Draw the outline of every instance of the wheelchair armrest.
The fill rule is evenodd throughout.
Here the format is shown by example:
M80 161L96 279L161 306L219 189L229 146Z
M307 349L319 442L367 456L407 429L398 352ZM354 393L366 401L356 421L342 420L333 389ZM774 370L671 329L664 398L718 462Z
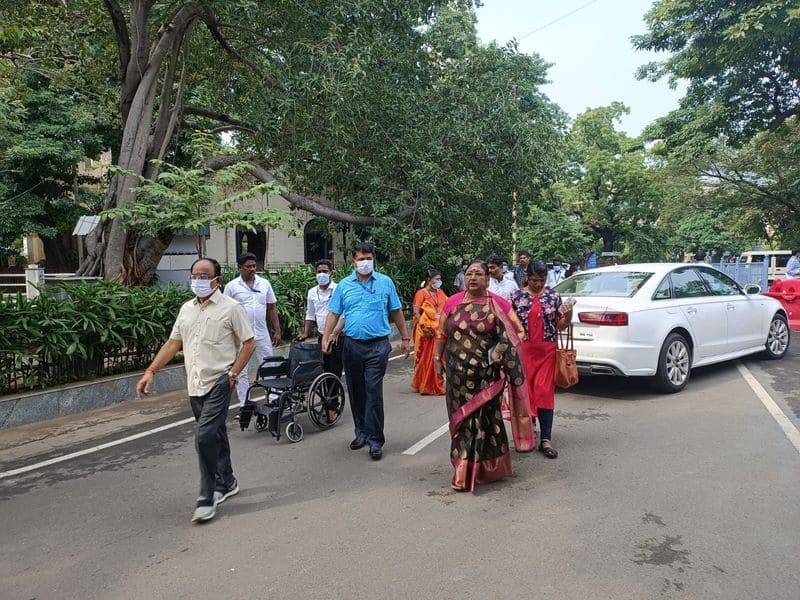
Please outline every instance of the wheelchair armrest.
M274 356L272 357L267 357L261 364L258 369L257 379L259 379L284 376L288 374L288 362L286 358L278 356Z

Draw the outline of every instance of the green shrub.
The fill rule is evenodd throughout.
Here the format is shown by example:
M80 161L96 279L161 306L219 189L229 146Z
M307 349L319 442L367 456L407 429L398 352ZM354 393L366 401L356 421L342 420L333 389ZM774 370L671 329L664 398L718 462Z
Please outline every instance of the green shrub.
M167 338L179 308L192 295L186 288L175 286L144 288L131 288L111 282L64 284L45 288L40 296L30 301L20 294L15 301L0 303L0 330L4 331L0 344L0 393L7 393L22 389L42 388L73 381L141 369L149 363L160 346Z

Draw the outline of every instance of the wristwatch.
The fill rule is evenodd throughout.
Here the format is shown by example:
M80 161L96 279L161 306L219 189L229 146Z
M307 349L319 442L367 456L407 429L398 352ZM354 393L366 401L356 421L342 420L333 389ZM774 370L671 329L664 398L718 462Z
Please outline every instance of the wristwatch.
M239 375L240 374L236 373L231 369L230 369L225 373L227 374L229 378L233 379L233 383L238 383Z

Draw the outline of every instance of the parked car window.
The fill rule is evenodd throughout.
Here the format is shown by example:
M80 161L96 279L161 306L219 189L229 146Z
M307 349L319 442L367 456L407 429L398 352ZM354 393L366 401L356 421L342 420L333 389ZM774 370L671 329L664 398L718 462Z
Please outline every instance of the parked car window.
M687 298L708 296L709 293L702 279L694 268L686 268L673 271L671 275L675 298Z
M667 275L661 282L653 296L653 300L669 299L672 298L672 293L670 279Z
M652 272L627 272L623 271L603 272L590 271L583 273L578 273L561 282L554 288L562 295L583 297L592 296L619 297L632 297L651 276Z
M779 255L775 255L776 265L777 268L784 268L787 266L789 258L791 257L791 254L781 254Z
M742 292L733 279L722 273L709 269L699 269L700 274L714 295L721 296L728 296L741 295Z

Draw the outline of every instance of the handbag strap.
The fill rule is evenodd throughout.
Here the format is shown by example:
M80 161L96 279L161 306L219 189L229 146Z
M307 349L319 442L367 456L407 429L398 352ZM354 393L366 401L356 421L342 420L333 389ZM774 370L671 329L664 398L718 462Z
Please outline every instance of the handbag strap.
M573 324L571 320L565 329L558 331L558 347L561 349L570 350L574 350L574 335Z

